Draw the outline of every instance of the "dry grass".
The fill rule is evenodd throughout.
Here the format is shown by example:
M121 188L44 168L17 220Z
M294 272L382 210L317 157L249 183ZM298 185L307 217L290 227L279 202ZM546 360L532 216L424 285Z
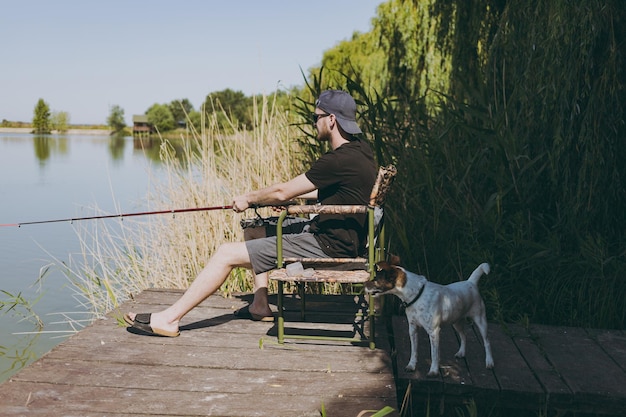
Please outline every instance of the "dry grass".
M66 269L67 274L87 308L99 316L113 309L130 296L150 287L169 288L186 288L219 245L224 242L244 240L239 222L242 218L254 216L252 211L240 214L227 210L219 210L170 215L135 217L118 222L104 221L93 222L78 229L82 248L82 258L72 260ZM242 131L236 126L229 126L236 133L225 136L217 123L215 115L205 118L199 131L193 131L186 137L182 137L183 147L181 156L168 141L162 141L161 154L165 169L153 178L154 186L146 198L146 211L157 211L178 208L206 207L230 205L234 195L290 178L301 169L294 138L297 132L289 123L287 114L278 112L266 99L254 112L258 115L253 131ZM251 289L251 272L236 269L222 287L223 292L247 291Z

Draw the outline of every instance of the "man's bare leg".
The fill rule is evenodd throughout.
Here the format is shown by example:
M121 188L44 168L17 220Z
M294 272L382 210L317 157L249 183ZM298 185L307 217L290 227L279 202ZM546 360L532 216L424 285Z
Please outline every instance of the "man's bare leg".
M267 273L262 273L254 276L254 297L252 303L248 306L250 313L262 317L268 317L272 315L272 312L269 306L268 293L268 285L269 279ZM264 238L267 236L266 226L261 227L250 227L244 229L244 241L255 239Z
M254 297L252 302L249 307L250 313L262 317L268 317L272 315L272 312L269 306L268 293L268 272L255 275L254 283Z
M171 332L176 332L179 326L179 322L186 314L209 296L218 290L234 267L244 267L251 268L250 262L245 242L225 243L219 247L203 269L185 292L173 305L162 311L151 315L150 327ZM270 315L271 311L269 307L267 289L268 281L267 272L255 276L255 296L250 308L251 312L261 315ZM135 314L129 313L130 318L134 320Z

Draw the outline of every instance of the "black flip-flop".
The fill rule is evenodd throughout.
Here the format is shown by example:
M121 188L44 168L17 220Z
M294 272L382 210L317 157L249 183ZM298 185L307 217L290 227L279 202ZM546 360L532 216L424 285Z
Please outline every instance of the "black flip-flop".
M169 337L176 337L180 335L180 331L172 332L165 330L154 328L149 325L151 313L144 313L142 314L137 314L133 323L130 327L133 329L139 330L147 335ZM125 319L126 321L126 314Z
M249 309L249 305L247 305L234 312L234 316L239 319L246 319L254 321L270 322L274 322L274 315L268 316L263 316L251 313Z

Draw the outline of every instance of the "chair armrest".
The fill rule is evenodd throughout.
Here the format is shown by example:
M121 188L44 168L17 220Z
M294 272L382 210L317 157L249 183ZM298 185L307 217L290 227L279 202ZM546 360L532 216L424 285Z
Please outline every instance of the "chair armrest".
M366 214L369 206L363 205L293 205L286 208L287 214L358 214Z

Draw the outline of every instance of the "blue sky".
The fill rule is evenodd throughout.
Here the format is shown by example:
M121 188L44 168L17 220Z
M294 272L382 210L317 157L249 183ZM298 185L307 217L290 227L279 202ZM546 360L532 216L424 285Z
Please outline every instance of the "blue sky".
M354 31L368 32L381 0L319 0L315 1L285 0L186 0L182 1L142 0L0 0L0 55L0 120L31 122L37 99L43 98L53 111L69 112L71 124L104 124L113 105L122 106L128 124L134 114L143 114L153 103L168 103L175 99L188 98L197 109L208 93L229 88L242 91L247 95L264 94L303 83L301 72L320 64L323 52L343 40L350 39Z

